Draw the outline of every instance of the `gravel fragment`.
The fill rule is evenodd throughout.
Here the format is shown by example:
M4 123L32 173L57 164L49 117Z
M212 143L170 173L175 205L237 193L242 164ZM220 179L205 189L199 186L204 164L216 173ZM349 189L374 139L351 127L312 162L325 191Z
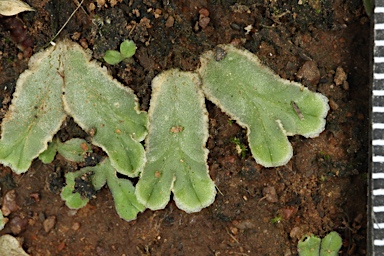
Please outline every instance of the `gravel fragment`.
M169 16L166 21L165 26L169 28L172 27L173 27L174 23L175 20L173 16Z
M199 26L203 29L205 29L208 25L210 21L209 15L209 11L205 8L203 8L199 10L199 22L198 20Z
M250 220L234 220L232 223L235 227L241 230L250 229L252 229L256 227L254 223Z
M347 79L347 75L341 66L339 66L338 68L337 66L336 72L334 78L334 83L338 86L343 84Z
M71 230L77 231L81 226L79 222L74 222L71 227L73 229Z
M304 80L304 82L308 83L313 86L319 83L320 77L320 72L317 66L316 62L312 61L306 61L303 65L299 70L297 74L297 77Z
M274 187L270 186L268 187L263 188L263 192L262 190L263 195L268 202L274 203L278 202L278 199L276 191Z
M333 110L337 110L339 107L339 106L333 99L329 99L329 104L331 109Z
M230 24L230 26L232 29L240 31L241 30L241 26L234 22Z
M210 14L208 9L204 8L203 8L199 10L199 14L205 16L203 17L208 17L209 15Z
M27 228L28 224L28 220L27 218L23 218L19 216L16 216L11 219L10 218L9 224L8 224L11 230L12 234L17 235L18 235L23 232Z
M201 17L199 20L199 26L203 29L205 29L208 25L210 21L210 18L208 17Z
M30 196L35 202L39 202L40 200L40 194L38 193L31 193Z
M49 216L46 220L45 219L43 223L43 227L45 231L46 233L47 231L47 233L53 229L56 223L56 216Z
M303 233L301 229L299 228L301 227L297 227L297 226L293 228L292 228L290 232L290 237L293 238L299 239L301 238Z
M344 81L342 85L342 88L347 91L348 89L349 91L349 85L348 81Z
M283 219L287 220L291 218L296 214L298 210L297 207L289 206L287 207L286 207L281 210Z
M15 190L11 190L7 192L3 198L2 204L2 208L1 209L4 216L7 216L12 212L18 211L19 207L16 202L16 195Z

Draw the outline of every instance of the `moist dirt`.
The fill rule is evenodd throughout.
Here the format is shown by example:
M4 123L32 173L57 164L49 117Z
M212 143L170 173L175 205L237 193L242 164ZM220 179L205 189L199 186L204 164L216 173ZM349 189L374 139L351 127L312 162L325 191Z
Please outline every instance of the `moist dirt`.
M286 165L275 168L264 168L256 163L249 152L245 131L210 102L206 102L209 114L209 170L218 190L215 202L198 213L188 214L180 210L171 201L164 210L142 212L135 221L127 222L118 217L110 191L105 187L82 209L70 210L58 195L65 181L63 175L67 172L76 170L80 167L57 155L53 163L46 165L35 159L29 171L22 175L16 175L7 167L0 167L1 200L12 200L15 206L8 217L9 221L0 234L10 234L19 238L25 251L32 255L284 255L297 255L297 241L309 233L322 237L331 231L337 231L343 239L341 255L366 255L366 240L368 163L370 32L370 20L359 0L334 0L280 1L256 0L252 1L120 0L85 0L56 39L70 38L93 52L93 58L101 61L106 50L117 48L124 39L132 39L139 47L131 62L112 66L104 63L113 77L134 90L138 97L142 110L148 110L151 93L151 80L162 71L173 68L189 71L198 69L200 54L220 44L231 44L250 50L279 75L286 79L303 83L311 90L320 92L329 98L330 109L325 130L319 137L312 139L296 136L290 137L295 156ZM0 85L1 119L8 110L18 76L25 70L30 56L46 46L78 5L77 0L26 0L37 11L21 13L16 17L0 17ZM63 140L87 135L68 118L57 135ZM243 153L239 153L239 143L246 149Z

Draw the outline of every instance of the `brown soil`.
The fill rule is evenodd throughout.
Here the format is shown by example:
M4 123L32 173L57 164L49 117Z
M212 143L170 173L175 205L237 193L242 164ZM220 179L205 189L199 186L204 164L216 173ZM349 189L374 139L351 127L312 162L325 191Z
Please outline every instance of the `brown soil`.
M115 212L112 196L107 188L103 188L87 206L77 211L68 209L59 196L63 173L78 168L59 157L47 166L36 160L28 172L20 176L13 174L9 168L1 167L0 179L2 196L14 188L18 208L8 216L10 220L0 235L8 233L23 239L24 250L33 255L296 255L297 240L307 233L323 236L334 229L343 237L342 255L366 255L366 195L367 179L369 71L369 20L360 1L344 0L271 1L261 0L213 0L209 1L165 0L161 1L151 0L84 0L83 9L79 9L60 34L60 38L68 37L93 51L93 57L100 60L107 49L116 49L124 39L133 39L139 48L131 64L106 65L113 76L136 93L144 110L148 110L151 91L150 81L159 73L168 69L195 70L199 64L199 55L221 43L232 43L251 51L283 78L302 82L312 90L321 92L329 98L331 109L328 114L326 130L317 138L310 140L297 135L290 138L294 149L294 156L287 165L276 168L265 168L256 164L248 150L244 157L237 154L233 138L237 138L247 147L245 131L234 123L213 104L207 101L210 120L209 157L210 173L219 190L214 204L198 213L188 214L178 209L172 201L164 210L154 212L147 210L131 222L122 221ZM1 116L8 109L18 76L26 69L29 56L44 47L65 22L75 8L77 0L27 0L37 11L19 14L17 19L0 17L0 82L2 109ZM69 120L59 133L62 138L70 138L83 133Z

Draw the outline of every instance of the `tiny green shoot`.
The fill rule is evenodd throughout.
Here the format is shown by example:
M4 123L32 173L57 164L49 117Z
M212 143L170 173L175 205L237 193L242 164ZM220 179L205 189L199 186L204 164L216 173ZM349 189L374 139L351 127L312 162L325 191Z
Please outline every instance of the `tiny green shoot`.
M131 58L135 53L136 51L136 47L135 43L131 40L126 40L121 43L120 47L120 51L114 50L107 50L104 56L104 59L108 64L113 65L117 64L124 60Z
M281 222L283 218L282 217L283 216L279 215L276 216L269 221L273 224L277 224Z
M330 155L325 153L324 151L320 151L320 154L324 159L325 160L328 162L331 161L331 156Z
M236 146L236 150L238 155L243 159L245 158L247 149L245 145L241 143L239 139L236 137L235 137L231 139L231 142L235 144Z

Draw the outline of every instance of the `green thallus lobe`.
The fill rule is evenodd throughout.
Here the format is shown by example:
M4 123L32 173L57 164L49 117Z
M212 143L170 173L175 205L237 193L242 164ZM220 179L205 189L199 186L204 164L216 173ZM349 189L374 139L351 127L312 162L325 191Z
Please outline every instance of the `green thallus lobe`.
M215 186L208 173L207 159L208 151L205 147L208 136L208 119L204 101L204 95L246 129L250 150L257 163L270 167L286 164L294 153L287 137L298 134L308 137L317 137L324 129L326 116L329 109L326 96L312 92L300 84L282 79L260 63L256 56L247 51L238 49L230 45L220 45L213 51L208 51L201 56L201 67L195 72L183 72L173 69L159 74L152 82L152 95L148 118L147 113L140 111L137 98L132 90L116 81L94 61L90 61L91 55L76 44L68 40L64 40L42 52L34 55L29 62L29 69L20 75L10 108L3 121L0 144L0 162L11 167L17 173L25 172L38 155L45 162L51 162L57 151L71 161L83 161L84 155L91 146L78 139L62 143L54 140L46 151L48 145L66 117L70 115L80 127L91 135L91 142L105 151L109 158L99 165L105 168L95 167L91 181L97 191L107 182L114 196L118 213L125 219L133 219L145 206L154 210L164 208L170 199L171 192L178 207L188 212L196 212L213 203L216 194ZM88 200L72 194L73 188L62 190L69 206L80 207ZM123 41L119 54L125 58L134 54L136 47L131 41ZM75 173L67 174L67 186L74 186L75 179L90 170L82 169ZM132 178L141 175L135 191L130 181L116 178L116 171ZM147 135L148 124L150 133L146 139L146 152L140 143Z

